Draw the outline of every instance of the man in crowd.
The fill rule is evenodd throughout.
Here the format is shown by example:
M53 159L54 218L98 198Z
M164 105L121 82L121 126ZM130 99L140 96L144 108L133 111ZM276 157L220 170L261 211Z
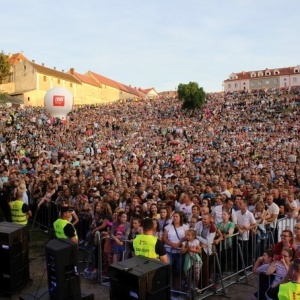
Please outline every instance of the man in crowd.
M286 283L281 283L279 287L278 299L283 300L293 300L300 299L300 259L298 258L290 263L287 275L285 279Z
M16 194L16 200L15 200L10 203L11 211L11 215L12 223L13 223L21 225L27 225L28 220L32 215L31 211L29 207L22 199L23 195L23 191L17 191Z
M154 233L154 227L153 220L149 218L147 218L143 220L142 228L143 226L143 234L138 234L134 240L133 242L133 246L135 255L139 255L144 256L149 258L158 259L164 263L168 263L168 260L165 248L162 242L158 238L153 235Z
M68 239L73 242L77 244L78 243L78 239L77 235L76 230L72 224L70 223L71 213L73 209L69 207L63 207L62 205L60 212L60 218L59 218L54 222L53 227L54 225L55 234L58 239Z

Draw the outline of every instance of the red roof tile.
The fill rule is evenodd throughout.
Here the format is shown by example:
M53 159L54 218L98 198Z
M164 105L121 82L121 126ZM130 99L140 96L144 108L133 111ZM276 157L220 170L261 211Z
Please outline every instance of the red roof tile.
M294 68L296 67L287 67L285 68L279 68L269 69L250 71L245 71L237 73L233 73L238 77L235 79L227 79L223 81L225 82L230 81L243 80L259 78L264 78L272 76L280 76L296 74L294 72ZM261 76L251 77L251 74L254 73L259 74L257 73L262 72L263 74L263 76ZM274 71L276 71L276 70L280 71L278 75L274 75ZM265 75L266 71L270 71L271 73L271 75Z
M62 72L54 69L48 68L44 66L28 61L28 63L32 64L33 66L39 73L51 76L69 81L74 83L81 84L81 81L74 76L68 73Z
M71 74L81 81L81 82L92 85L97 87L101 87L101 84L96 82L94 79L86 75L80 74L74 71Z
M28 61L28 59L21 53L16 53L14 54L8 55L8 61L13 65L15 65L21 61Z

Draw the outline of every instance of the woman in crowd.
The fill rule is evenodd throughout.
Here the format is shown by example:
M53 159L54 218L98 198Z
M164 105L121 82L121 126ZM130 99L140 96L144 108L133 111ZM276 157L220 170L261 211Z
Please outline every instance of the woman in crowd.
M158 208L156 203L152 203L150 207L150 212L149 217L153 219L158 219L160 218L160 214L158 212Z
M293 244L293 248L294 248L296 253L300 253L300 223L296 223L294 226L294 231Z
M265 224L265 220L269 217L269 213L265 206L264 202L260 201L258 201L255 205L253 212L257 225L256 229L252 231L255 235L256 233L256 243L257 241L256 254L260 256L262 252L266 249L267 234L267 232Z
M192 216L190 217L195 218L199 221L202 219L200 218L202 218L200 214L201 210L201 206L197 204L194 204L192 207Z
M278 300L279 285L286 275L289 268L289 266L292 261L294 257L294 250L290 248L283 248L281 253L279 254L275 254L274 257L273 261L269 267L266 272L266 275L269 275L274 274L275 277L269 288L266 293L266 295L267 299Z
M168 257L170 263L172 267L173 280L172 280L175 290L179 290L180 284L180 274L182 270L183 260L180 253L180 248L182 244L185 239L185 232L189 227L183 223L184 217L182 212L175 212L172 218L173 222L165 227L162 239L163 243L164 242Z
M211 213L211 203L210 198L203 198L201 208L208 208L208 212Z
M264 250L264 251L263 255L257 258L256 262L255 262L252 270L255 275L256 273L259 277L259 290L253 293L252 300L263 299L265 299L265 293L269 287L269 277L266 278L266 275L261 275L259 274L264 273L267 271L271 264L273 260L274 254L273 250L269 249L268 250Z
M125 243L127 242L130 230L130 224L131 223L127 222L127 217L126 213L122 211L118 213L117 221L114 222L112 226L111 233L111 238L113 242L112 246L113 254L113 263L115 263L121 260L125 251L126 247Z
M86 239L86 235L89 229L91 220L92 214L91 215L92 209L90 205L89 206L88 198L81 194L77 196L77 200L75 206L75 210L79 218L78 231L78 236L81 241L79 242L81 243L85 243Z
M167 226L167 224L171 223L171 221L169 217L167 208L164 206L162 206L159 211L160 217L158 220L160 229L161 231L161 236L162 236L165 226Z
M280 237L281 237L281 241L278 242L274 245L273 250L275 255L281 255L283 248L289 248L293 249L293 234L291 230L287 230L287 229L282 231Z

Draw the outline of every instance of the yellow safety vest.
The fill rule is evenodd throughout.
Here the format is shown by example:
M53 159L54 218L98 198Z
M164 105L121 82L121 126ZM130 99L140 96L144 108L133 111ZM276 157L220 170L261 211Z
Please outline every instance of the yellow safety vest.
M281 300L291 300L296 299L294 300L300 299L300 285L299 283L287 282L289 283L280 284L279 288L278 299Z
M64 231L64 227L68 224L70 224L74 227L71 223L69 221L62 219L58 218L53 224L55 232L56 237L58 238L65 239L69 239L69 237L65 235ZM75 232L75 236L77 240L78 239L76 229L74 228Z
M24 204L25 203L21 200L14 200L16 201L12 201L10 207L11 205L11 211L12 223L20 224L21 225L25 225L27 224L27 220L26 213L24 213L22 212L22 208Z
M133 242L133 246L135 254L136 255L138 256L139 255L155 259L159 259L159 258L155 251L155 246L157 241L157 237L150 235L140 234L136 236Z

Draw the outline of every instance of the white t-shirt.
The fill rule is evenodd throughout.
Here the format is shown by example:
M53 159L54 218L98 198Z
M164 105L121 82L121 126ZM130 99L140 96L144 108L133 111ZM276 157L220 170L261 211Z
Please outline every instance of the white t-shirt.
M222 213L224 208L223 205L218 205L212 208L212 216L213 214L215 224L216 224L223 221L222 218ZM233 223L236 224L237 222L236 212L233 208L231 211L231 218Z
M190 221L192 214L192 205L193 207L194 203L189 204L191 205L186 205L186 203L184 203L180 205L180 211L184 212L188 220L188 222Z
M251 225L256 224L256 221L254 216L253 213L247 210L243 215L240 209L239 211L236 211L237 218L237 222L238 226L243 227L248 227ZM240 240L246 241L249 240L249 230L243 232L243 234L238 237Z
M178 227L176 227L176 231L173 224L170 224L165 227L165 230L167 233L168 240L172 243L178 243L180 240L181 239L185 237L185 231L189 229L188 225L184 224L182 226ZM166 245L165 243L165 247L167 252L178 253L180 252L180 249L174 249L169 246L171 245ZM177 234L176 232L177 230Z
M268 206L267 204L267 207L269 208L267 208L270 215L271 217L273 214L277 215L276 219L273 221L275 222L271 222L270 225L271 228L276 228L276 223L277 219L279 212L279 206L275 203L273 202L272 204Z

